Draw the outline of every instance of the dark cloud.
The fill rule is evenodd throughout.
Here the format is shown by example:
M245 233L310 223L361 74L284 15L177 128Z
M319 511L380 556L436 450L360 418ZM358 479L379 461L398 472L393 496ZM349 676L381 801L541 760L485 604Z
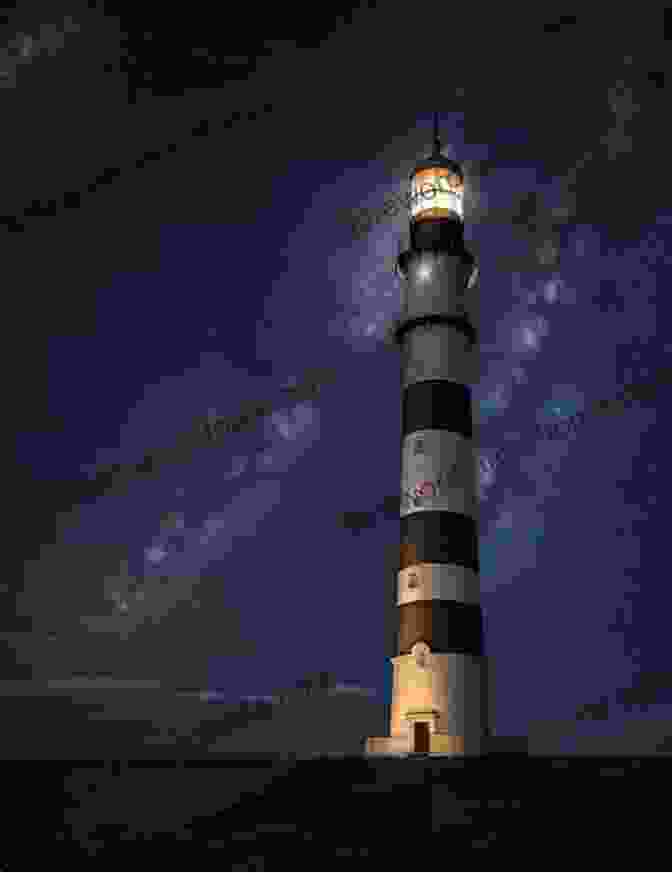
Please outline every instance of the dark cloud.
M647 79L652 83L658 88L663 89L665 86L665 71L650 71L647 75Z
M638 673L633 684L628 687L617 689L609 695L604 695L594 702L584 704L577 709L576 716L577 721L593 720L605 721L617 714L620 709L631 713L634 707L640 710L646 710L651 706L669 701L672 690L672 671L666 670L645 670Z
M543 25L543 32L551 34L560 33L565 30L577 25L578 20L577 16L569 15L562 15L556 18L550 20Z
M669 698L669 694L672 690L672 671L666 670L646 670L637 674L636 681L631 687L618 690L615 694L615 699L621 704L654 704L661 699Z
M340 513L340 523L357 535L362 530L370 528L375 524L375 514L371 512L361 511L348 511Z
M607 698L601 698L599 702L591 704L587 704L581 707L577 710L576 717L579 721L587 719L603 721L607 720L609 716L609 706Z
M399 518L400 506L400 498L395 495L391 495L384 498L379 510L385 518L395 520Z
M249 655L255 651L254 641L243 639L238 610L223 603L224 580L220 574L205 572L191 578L168 574L142 579L129 574L127 567L128 548L115 544L61 544L43 545L39 559L26 562L22 590L16 594L16 616L30 616L30 625L7 638L16 663L30 666L33 677L64 678L75 674L152 677L170 686L197 686L205 680L210 653ZM175 647L174 640L183 633L186 647ZM125 601L130 604L127 612L120 611L118 604ZM136 602L137 591L144 591L143 601Z

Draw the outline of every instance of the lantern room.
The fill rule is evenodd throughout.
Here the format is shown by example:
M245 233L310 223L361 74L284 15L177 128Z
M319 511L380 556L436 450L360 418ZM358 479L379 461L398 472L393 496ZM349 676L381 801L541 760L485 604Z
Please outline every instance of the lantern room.
M464 175L459 164L443 155L438 132L438 114L434 116L434 148L430 155L415 166L409 177L410 188L408 196L410 243L410 250L417 252L430 250L462 255L464 251Z
M459 164L437 153L416 167L410 177L409 209L411 221L418 222L434 219L456 219L463 220L464 178Z

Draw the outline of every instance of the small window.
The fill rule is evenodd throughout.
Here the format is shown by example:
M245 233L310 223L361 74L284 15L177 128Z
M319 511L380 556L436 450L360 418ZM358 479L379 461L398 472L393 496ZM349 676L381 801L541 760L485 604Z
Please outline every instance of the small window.
M412 646L411 653L415 659L417 666L423 669L425 669L429 667L430 650L428 645L421 641Z

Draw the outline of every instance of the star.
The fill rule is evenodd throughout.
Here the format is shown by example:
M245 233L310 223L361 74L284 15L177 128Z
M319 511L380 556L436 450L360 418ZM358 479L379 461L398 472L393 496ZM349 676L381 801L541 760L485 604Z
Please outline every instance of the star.
M159 545L150 548L146 550L146 559L153 563L158 563L166 557L167 553L163 547Z

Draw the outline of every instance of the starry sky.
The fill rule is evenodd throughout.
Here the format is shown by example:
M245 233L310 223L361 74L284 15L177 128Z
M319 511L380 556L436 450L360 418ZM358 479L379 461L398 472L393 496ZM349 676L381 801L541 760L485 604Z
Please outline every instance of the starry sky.
M668 319L672 242L668 147L661 125L669 103L669 15L610 13L609 28L593 13L469 11L422 3L411 11L365 4L341 18L327 10L258 25L237 10L224 34L204 11L192 20L129 18L111 7L55 4L21 10L1 20L0 97L4 109L2 239L9 415L14 426L6 461L13 570L3 579L2 679L38 689L98 682L219 690L226 699L270 694L315 670L328 670L389 700L399 519L375 509L400 487L400 358L385 338L400 308L400 286L392 271L406 216L386 217L355 240L347 216L404 192L409 171L431 148L432 113L438 110L445 155L461 161L466 176L465 239L479 264L480 383L473 388L481 503L481 584L488 653L495 663L497 733L510 734L578 718L580 729L619 733L625 721L672 718L672 650L669 645L666 516L669 385L621 413L593 414L595 401L616 397L627 382L646 382L669 363ZM210 412L230 417L257 400L276 411L213 445L199 444L106 492L90 484L100 464L139 464L147 452L172 447ZM315 397L292 405L285 387L317 367L334 375ZM561 439L541 440L539 425L585 410L585 421ZM351 512L374 513L360 530L343 524ZM409 14L419 22L409 40Z

